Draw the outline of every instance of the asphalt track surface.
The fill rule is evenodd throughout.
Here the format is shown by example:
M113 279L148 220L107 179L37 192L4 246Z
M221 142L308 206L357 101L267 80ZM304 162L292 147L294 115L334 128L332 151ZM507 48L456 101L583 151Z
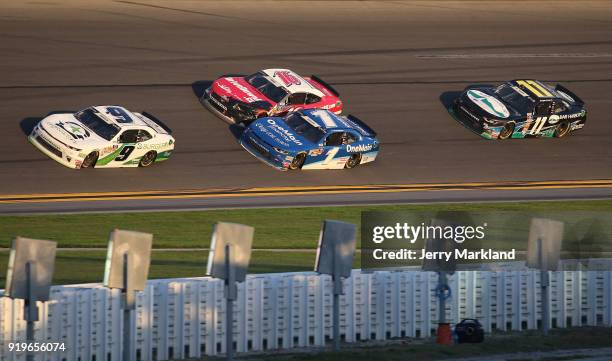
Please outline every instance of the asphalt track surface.
M0 197L57 193L168 191L223 189L236 190L257 187L417 184L449 184L612 179L612 3L601 1L497 1L493 2L397 1L362 2L220 1L19 1L11 0L0 3L0 117L2 140L0 144ZM347 112L357 115L378 131L382 146L378 161L353 170L279 172L257 161L240 147L235 138L237 132L204 108L196 97L214 78L227 73L248 73L270 67L288 67L304 75L317 74L340 91ZM170 160L146 169L107 169L69 170L47 158L27 142L26 135L37 120L51 112L75 110L94 104L120 104L137 111L146 110L173 127L177 148ZM532 78L564 84L587 102L589 119L584 129L564 139L484 140L457 123L445 110L445 104L470 83L492 83L515 78ZM40 203L0 202L0 211L102 210L307 204L487 199L596 198L612 196L612 187L583 188L561 187L532 190L467 190L461 188L442 192L346 193L341 195L307 194L270 197L211 199L118 200Z

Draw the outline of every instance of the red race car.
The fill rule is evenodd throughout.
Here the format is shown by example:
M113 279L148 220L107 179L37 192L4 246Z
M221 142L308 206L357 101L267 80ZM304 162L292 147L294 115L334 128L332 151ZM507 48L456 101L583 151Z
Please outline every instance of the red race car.
M338 114L342 112L342 102L337 91L319 78L313 75L309 78L303 77L288 69L266 69L245 77L241 76L230 76L217 79L206 90L200 100L210 110L223 119L231 123L243 123L247 125L256 119L265 116L280 116L299 109L326 109Z

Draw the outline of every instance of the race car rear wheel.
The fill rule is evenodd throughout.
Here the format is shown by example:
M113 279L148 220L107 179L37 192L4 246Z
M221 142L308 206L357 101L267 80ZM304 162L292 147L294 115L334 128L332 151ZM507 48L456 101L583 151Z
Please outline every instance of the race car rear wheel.
M296 155L292 161L289 166L289 169L293 170L300 169L303 165L305 161L306 157L306 153L298 153L300 154Z
M87 168L94 167L98 159L98 152L92 152L85 157L81 165L81 168Z
M570 129L570 125L568 121L564 121L559 123L556 127L554 132L554 136L560 138L565 136L569 133Z
M353 154L347 161L345 165L345 168L349 168L347 169L353 168L360 164L362 157L363 156L359 153L355 154Z
M513 123L507 123L499 134L498 139L507 139L511 137L513 133L515 128L515 124Z
M157 153L154 151L150 151L143 156L140 161L139 164L140 167L147 167L154 163L155 159L156 159Z

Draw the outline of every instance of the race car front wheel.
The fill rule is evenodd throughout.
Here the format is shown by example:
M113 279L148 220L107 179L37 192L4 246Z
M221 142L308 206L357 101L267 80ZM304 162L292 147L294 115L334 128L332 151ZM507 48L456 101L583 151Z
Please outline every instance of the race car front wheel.
M501 131L498 137L498 139L507 139L511 137L514 131L515 125L514 123L507 123Z
M97 162L98 157L98 153L96 152L92 152L86 156L81 165L81 168L87 168L94 167L96 162Z
M569 135L570 126L569 122L563 121L557 125L555 129L554 136L560 138L566 136L568 133Z
M345 165L345 168L349 168L347 169L353 168L360 164L362 158L361 154L357 153L358 154L353 154L347 161Z
M155 151L150 151L143 156L140 161L139 164L140 167L147 167L151 165L155 161L157 154Z
M298 153L300 154L296 155L292 161L289 166L289 169L293 170L300 169L303 165L305 161L306 157L306 153Z

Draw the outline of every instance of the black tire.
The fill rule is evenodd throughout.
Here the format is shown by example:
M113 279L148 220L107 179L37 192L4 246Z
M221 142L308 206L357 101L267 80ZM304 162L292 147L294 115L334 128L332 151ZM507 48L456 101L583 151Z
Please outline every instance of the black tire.
M515 125L514 123L507 123L499 134L498 139L509 139L512 135L514 133Z
M561 121L556 127L554 132L554 136L560 138L564 137L570 133L570 123L566 121Z
M147 153L141 158L141 159L139 163L139 167L147 167L154 163L156 158L157 154L155 151L151 151Z
M291 170L294 170L301 169L305 161L306 157L306 153L298 153L300 154L296 155L289 166L290 171Z
M345 168L350 169L355 167L359 165L361 161L362 157L361 153L357 153L352 155L351 156L347 161L345 165Z
M98 152L92 152L85 157L81 165L81 168L93 168L95 165L98 159Z

